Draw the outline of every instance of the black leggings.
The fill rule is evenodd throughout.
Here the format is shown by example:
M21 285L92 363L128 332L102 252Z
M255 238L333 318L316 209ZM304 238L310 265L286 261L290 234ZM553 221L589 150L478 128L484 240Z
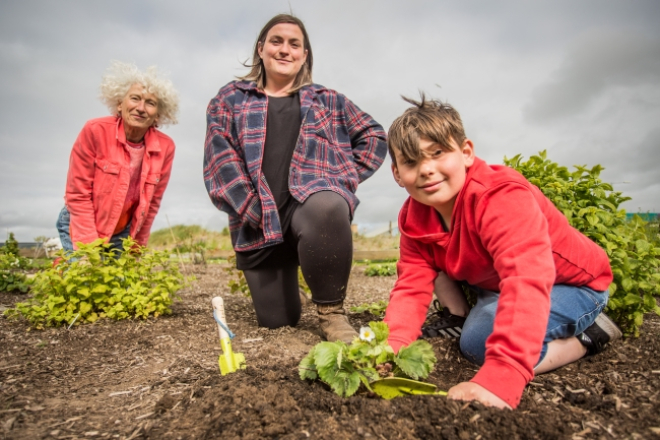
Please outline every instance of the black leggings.
M320 304L336 303L344 300L352 263L352 235L350 227L350 211L347 203L341 195L330 191L322 191L312 195L302 204L298 206L292 217L291 225L281 244L262 262L255 268L243 271L250 290L259 326L274 328L297 325L301 314L298 278L298 265L311 291L313 302Z

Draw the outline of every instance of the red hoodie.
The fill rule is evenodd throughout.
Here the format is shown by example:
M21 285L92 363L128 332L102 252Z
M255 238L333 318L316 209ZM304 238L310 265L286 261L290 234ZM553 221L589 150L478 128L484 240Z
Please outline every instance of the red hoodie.
M511 168L487 164L476 157L474 165L468 169L466 181L456 199L452 214L450 232L444 232L437 210L409 198L404 204L399 214L400 246L401 257L397 265L398 278L391 293L385 319L390 329L389 342L395 351L418 338L433 295L433 284L438 272L443 271L450 277L500 294L493 332L486 341L485 363L472 380L492 392L515 408L518 404L525 386L534 376L533 368L539 359L549 315L551 287L556 284L587 286L598 291L605 291L613 280L607 254L597 245L571 226L565 217L540 190Z

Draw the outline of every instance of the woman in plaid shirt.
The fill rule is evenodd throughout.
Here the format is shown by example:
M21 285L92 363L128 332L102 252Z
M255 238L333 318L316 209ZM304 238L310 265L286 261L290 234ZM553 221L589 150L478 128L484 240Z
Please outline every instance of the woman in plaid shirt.
M303 23L295 17L283 13L272 18L261 31L255 45L251 71L245 76L224 86L208 105L204 168L205 185L212 201L218 209L228 213L232 242L236 253L237 267L244 271L260 326L271 328L296 325L301 315L301 302L298 283L298 265L311 290L313 301L317 306L321 331L327 340L351 342L357 334L348 322L343 306L352 260L352 238L350 225L358 200L354 194L359 183L371 176L381 165L387 152L386 134L380 125L340 93L312 83L312 49Z

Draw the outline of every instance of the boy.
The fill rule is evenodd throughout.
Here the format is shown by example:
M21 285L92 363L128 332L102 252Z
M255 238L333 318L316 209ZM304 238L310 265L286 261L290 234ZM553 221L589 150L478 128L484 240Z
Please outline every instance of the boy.
M391 293L385 319L390 328L389 342L395 351L418 338L435 287L439 302L451 315L466 316L460 340L461 351L471 361L482 366L470 382L460 383L449 390L448 397L461 400L476 400L490 406L516 408L524 388L536 373L546 372L601 351L606 343L620 337L622 332L601 312L607 303L612 274L607 256L601 248L570 226L567 220L539 190L512 168L487 164L475 156L473 142L466 138L459 113L448 104L426 100L422 93L421 103L403 98L413 105L390 126L388 144L394 178L410 195L400 211L399 220L401 258L397 266L398 278ZM470 311L462 293L451 280L467 283L477 294L477 305Z

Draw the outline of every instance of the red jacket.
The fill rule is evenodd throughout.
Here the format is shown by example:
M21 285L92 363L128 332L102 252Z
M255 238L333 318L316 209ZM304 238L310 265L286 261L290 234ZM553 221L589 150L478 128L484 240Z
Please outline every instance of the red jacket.
M126 146L126 138L122 119L109 116L88 121L77 138L71 153L65 195L65 203L70 214L70 233L75 249L77 242L89 243L100 237L107 238L111 237L119 219L130 183L129 167L130 156ZM140 181L140 200L131 220L130 236L142 245L146 245L149 237L152 224L160 205L163 194L169 180L174 156L175 146L171 138L154 128L150 128L145 135L145 148Z
M450 277L500 294L493 332L486 341L485 363L472 380L495 394L514 407L518 404L525 386L534 376L533 368L539 359L549 315L551 287L556 284L586 286L599 291L607 290L613 279L607 254L597 245L571 226L565 217L540 190L514 170L504 166L489 165L477 158L468 171L466 181L455 202L449 233L444 232L439 215L433 208L408 198L399 214L401 259L397 265L398 278L392 291L385 319L390 328L389 341L395 351L417 339L433 294L433 284L438 272L443 271Z

